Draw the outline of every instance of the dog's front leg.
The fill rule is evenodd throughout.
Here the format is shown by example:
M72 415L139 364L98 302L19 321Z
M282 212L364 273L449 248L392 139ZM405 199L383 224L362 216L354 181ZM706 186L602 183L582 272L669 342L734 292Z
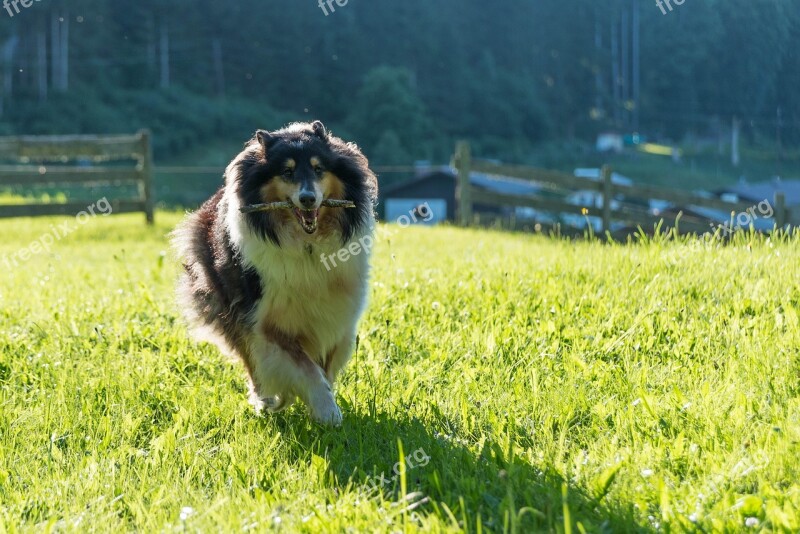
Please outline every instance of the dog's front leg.
M309 408L312 418L320 423L338 426L342 421L342 414L335 400L331 385L326 377L323 369L308 356L300 341L272 327L262 328L263 334L259 334L252 346L251 356L253 385L257 398L261 399L271 411L278 411L291 404L295 396L299 396Z
M343 338L327 355L324 368L327 379L332 384L334 384L339 373L351 358L356 344L356 334L354 333Z

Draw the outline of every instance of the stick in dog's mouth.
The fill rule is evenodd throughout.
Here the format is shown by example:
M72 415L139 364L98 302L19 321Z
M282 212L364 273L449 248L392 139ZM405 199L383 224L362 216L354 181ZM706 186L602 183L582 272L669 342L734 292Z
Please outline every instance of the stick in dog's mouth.
M294 204L290 201L280 201L269 203L248 205L240 208L241 213L247 213L264 212L295 208ZM356 204L352 201L346 200L326 199L320 204L323 206L333 208L355 208Z
M287 209L292 209L303 229L308 234L313 234L317 228L319 209L303 210L298 208L290 201L280 201L271 203L250 205L239 208L242 213L266 212ZM356 206L354 202L347 200L328 199L322 201L321 206L332 208L355 208Z

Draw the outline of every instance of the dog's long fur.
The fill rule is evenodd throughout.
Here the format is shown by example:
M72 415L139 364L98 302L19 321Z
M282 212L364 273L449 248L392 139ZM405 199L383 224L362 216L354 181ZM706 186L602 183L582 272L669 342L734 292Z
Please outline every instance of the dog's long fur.
M343 418L332 392L332 385L354 349L358 321L364 309L368 289L369 253L368 249L331 269L322 264L321 255L330 255L373 232L378 181L358 147L333 136L318 121L312 124L298 123L272 133L260 131L228 166L223 187L174 232L173 243L186 268L179 285L179 302L198 338L215 343L226 353L240 357L249 373L252 401L256 407L277 411L288 407L298 396L307 404L314 419L329 424L339 424ZM239 213L243 205L290 200L300 209L246 214ZM319 207L322 200L329 198L355 201L356 209ZM313 194L317 211L309 210L300 198L302 193ZM315 213L313 233L309 228Z

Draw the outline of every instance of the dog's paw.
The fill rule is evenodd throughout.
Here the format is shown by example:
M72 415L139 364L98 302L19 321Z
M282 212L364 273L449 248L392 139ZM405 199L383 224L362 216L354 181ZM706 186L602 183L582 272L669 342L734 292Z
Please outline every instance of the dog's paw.
M284 410L293 404L293 400L288 395L277 395L270 397L263 397L253 394L250 397L250 402L253 406L256 412L260 414L265 412L276 413Z
M266 405L265 400L253 392L251 392L248 399L249 402L254 409L257 414L261 414L263 412L267 409Z
M294 403L293 397L285 394L280 394L282 395L278 395L264 399L266 406L270 413L275 413L280 412L290 407Z
M330 391L327 391L322 394L313 398L309 405L312 417L315 421L324 425L337 427L341 425L343 420L343 416Z
M316 411L312 412L313 419L319 423L327 426L340 427L343 421L343 416L339 407L334 403L322 411Z

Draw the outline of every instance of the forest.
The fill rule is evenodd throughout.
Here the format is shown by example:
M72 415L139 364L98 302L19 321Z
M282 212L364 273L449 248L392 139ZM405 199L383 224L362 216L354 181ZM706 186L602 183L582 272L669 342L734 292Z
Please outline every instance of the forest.
M524 161L532 149L550 143L592 142L598 132L638 133L663 142L713 138L739 120L743 138L753 146L800 145L800 6L793 0L697 0L662 11L655 2L630 0L496 0L492 2L351 0L333 4L335 11L314 0L293 2L291 10L276 0L214 2L207 0L41 0L21 10L0 10L0 134L125 133L146 126L155 132L157 158L164 160L223 141L243 142L257 127L276 128L291 120L321 118L338 134L356 139L373 161L385 165L408 164L416 160L446 161L456 139L468 139L484 156Z

